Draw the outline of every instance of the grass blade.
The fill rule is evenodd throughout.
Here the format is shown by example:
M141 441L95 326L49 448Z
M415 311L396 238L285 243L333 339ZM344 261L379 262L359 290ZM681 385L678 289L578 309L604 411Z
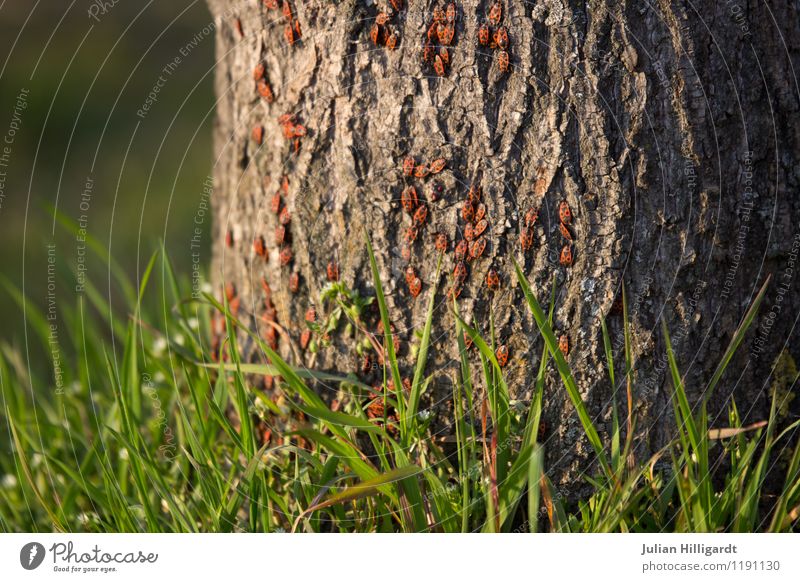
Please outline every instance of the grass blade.
M390 324L390 319L377 264L371 242L366 231L365 236L372 274L384 332L384 340L386 353L398 406L398 412L402 435L404 439L408 436L407 426L409 421L406 415L406 403L401 380Z
M540 306L533 295L526 278L520 267L515 261L515 267L518 280L522 288L524 295L552 357L554 358L558 370L569 397L578 414L585 433L596 454L603 469L608 476L612 478L612 472L609 464L598 433L592 422L573 377L569 366L559 348L557 341L550 325Z
M707 402L716 387L733 356L743 340L746 333L751 326L766 292L772 276L768 275L759 292L741 322L734 334L723 356L706 388L703 402Z
M528 515L529 529L530 533L536 533L538 526L538 512L540 501L540 481L543 474L543 452L540 446L536 445L532 448L531 456L528 467Z
M430 298L428 304L425 324L417 355L417 359L412 384L407 413L411 422L415 422L416 416L418 409L424 374L427 359L431 333L433 315L435 304L436 292L440 275L443 254L439 255L434 283L431 287L430 292Z
M415 476L421 473L420 468L412 465L393 470L344 489L338 492L325 501L309 507L300 514L295 520L292 531L294 532L299 524L300 520L304 517L315 511L368 496L378 495L383 487L404 479Z

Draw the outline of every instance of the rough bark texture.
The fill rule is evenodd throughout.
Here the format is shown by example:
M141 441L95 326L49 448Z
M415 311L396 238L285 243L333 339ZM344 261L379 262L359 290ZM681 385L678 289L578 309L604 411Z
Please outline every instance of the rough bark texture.
M555 328L571 340L570 361L583 397L601 428L609 428L611 399L599 318L607 315L620 370L621 318L611 309L624 281L632 321L636 364L633 393L641 453L662 446L674 421L659 318L666 318L691 398L698 399L747 307L769 272L775 276L758 321L726 375L713 402L720 411L735 388L739 410L747 417L762 418L774 357L785 348L796 354L795 318L800 299L795 271L800 202L795 194L800 179L797 69L799 30L796 3L752 1L725 2L504 0L504 21L510 37L510 73L500 73L495 50L478 46L477 33L491 1L460 0L449 73L441 79L421 60L422 44L435 2L412 0L391 20L401 39L394 52L372 44L368 30L388 2L314 0L292 4L304 36L293 46L286 45L282 13L253 0L239 5L222 0L208 0L219 21L218 35L214 274L217 281L232 281L255 329L264 310L261 277L268 279L280 323L297 343L306 308L318 299L330 260L338 261L342 280L352 288L371 289L369 265L362 233L370 233L402 347L406 345L423 320L427 293L437 288L433 357L427 373L439 370L429 401L443 430L448 426L456 352L452 317L446 307L447 276L453 270L453 244L462 237L464 223L457 214L471 184L482 185L489 223L487 253L471 265L460 308L486 334L490 302L500 343L509 345L508 380L517 399L528 400L543 345L513 276L512 256L522 262L540 301L546 302L554 275L557 279ZM411 222L397 200L406 184L400 165L407 154L419 160L447 159L447 169L436 177L445 186L443 198L430 204L429 222L413 247L411 262L423 280L423 295L413 302L403 278L402 228ZM573 411L554 372L545 394L548 464L567 491L572 491L591 456ZM269 203L284 174L289 178L293 267L281 267L272 234L277 223ZM558 203L565 199L573 210L574 264L569 269L559 265ZM308 131L296 156L282 133L277 117L294 112ZM357 371L342 342L336 343L314 365L340 371ZM540 208L533 251L522 253L518 241L524 211ZM276 99L271 105L258 95L251 71L262 60ZM446 233L451 243L441 280L437 282L433 233ZM482 283L490 266L500 271L503 289L492 298ZM254 254L252 240L263 235L270 253L267 261ZM293 268L302 276L299 294L288 293L286 281ZM292 352L284 338L279 348L294 364L309 364ZM250 136L253 126L264 125L264 143L259 147ZM433 179L411 181L426 196Z

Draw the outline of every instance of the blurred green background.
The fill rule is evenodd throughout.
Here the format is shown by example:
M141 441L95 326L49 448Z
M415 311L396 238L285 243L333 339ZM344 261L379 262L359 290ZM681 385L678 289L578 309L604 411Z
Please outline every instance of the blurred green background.
M0 198L0 235L3 284L18 287L34 303L45 308L54 296L56 305L76 302L75 273L83 248L76 235L53 220L53 209L75 221L82 221L87 230L130 275L140 272L163 238L178 271L190 274L192 263L190 244L205 182L212 168L213 78L215 25L203 0L140 0L16 1L0 3ZM3 341L20 346L24 340L22 311L6 291L0 304ZM104 295L112 298L119 293L109 281L108 267L95 255L85 254L86 279ZM201 226L200 254L203 266L208 263L210 215L206 214ZM54 244L53 266L59 273L55 289L48 290L48 244ZM147 111L141 111L155 88L157 92Z

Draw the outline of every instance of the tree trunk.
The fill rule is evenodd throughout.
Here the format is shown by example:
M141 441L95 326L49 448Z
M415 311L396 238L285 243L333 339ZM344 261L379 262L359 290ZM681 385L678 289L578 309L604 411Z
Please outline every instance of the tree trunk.
M715 426L724 426L731 393L745 418L762 419L772 364L784 349L796 354L795 316L800 299L795 271L800 203L788 194L798 187L798 16L796 3L735 0L724 2L503 0L502 23L509 33L509 72L500 71L500 50L478 42L493 0L456 1L455 32L444 77L423 60L423 45L437 2L409 0L384 28L400 39L394 51L370 41L370 30L378 14L391 8L388 0L292 2L292 21L299 21L302 37L289 46L281 9L268 9L269 3L208 0L218 21L216 83L214 281L234 283L240 315L265 337L263 276L269 285L278 323L293 341L281 336L278 349L292 364L360 374L359 360L341 332L314 357L299 347L306 309L319 301L329 263L337 263L341 282L368 295L373 287L363 233L371 238L399 341L404 375L410 375L410 345L424 320L428 294L436 288L433 345L427 373L437 373L427 401L443 431L452 419L452 381L459 366L453 319L446 296L455 264L454 245L466 235L461 210L469 188L481 186L488 224L484 254L472 262L459 300L461 312L488 338L491 311L498 343L508 346L507 379L516 400L529 401L543 343L514 276L512 257L522 264L539 301L545 304L556 278L554 328L570 342L569 361L585 401L602 432L610 427L612 391L606 368L600 318L607 317L617 364L620 414L626 416L621 316L615 306L625 284L636 365L632 376L638 459L663 445L674 427L661 318L667 323L690 397L697 402L748 306L769 273L774 277L760 315L712 399ZM582 472L592 472L590 448L553 367L545 393L547 464L566 492L573 492ZM414 220L400 205L401 192L413 184L430 211L406 262L402 254L404 231ZM273 241L279 220L270 207L286 175L290 239L282 248ZM573 265L562 267L558 205L565 200L572 210ZM447 168L429 178L405 178L402 165L408 155L420 163L444 158ZM523 253L519 239L528 209L539 209L532 249ZM303 137L287 139L278 118L289 112L307 129ZM275 100L260 97L253 72L261 62ZM409 262L422 282L422 294L414 301L404 277ZM446 234L449 246L437 281L436 233ZM501 290L490 294L484 281L490 268L500 273ZM252 344L243 341L247 359L264 361ZM279 253L288 246L292 253L291 265L282 267ZM267 258L257 255L253 242L263 236ZM299 292L288 290L291 273L299 274ZM263 126L263 143L254 141L253 128ZM473 348L474 371L481 369Z

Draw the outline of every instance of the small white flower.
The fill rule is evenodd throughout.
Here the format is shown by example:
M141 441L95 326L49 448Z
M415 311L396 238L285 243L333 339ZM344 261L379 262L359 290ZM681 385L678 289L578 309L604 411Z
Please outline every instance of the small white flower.
M418 414L419 419L424 422L425 421L429 419L433 414L433 413L430 409L421 410Z
M94 522L98 520L97 514L93 512L82 512L77 516L78 521L83 525L87 525Z
M152 347L154 355L159 356L163 354L166 349L167 345L166 339L162 337L158 337L153 343L153 347Z
M175 343L180 346L183 346L185 343L185 339L183 335L181 334L176 334L174 338Z
M4 474L0 483L3 489L11 489L17 486L17 481L16 477L12 474Z
M119 450L118 456L120 460L125 460L129 459L129 454L127 448L123 448Z
M165 375L161 372L160 371L155 373L153 378L156 383L163 383L166 379Z
M210 283L206 281L204 281L201 286L201 291L208 294L212 293L213 289Z
M194 330L198 329L199 325L199 322L197 318L189 318L187 321L188 326L192 329Z

